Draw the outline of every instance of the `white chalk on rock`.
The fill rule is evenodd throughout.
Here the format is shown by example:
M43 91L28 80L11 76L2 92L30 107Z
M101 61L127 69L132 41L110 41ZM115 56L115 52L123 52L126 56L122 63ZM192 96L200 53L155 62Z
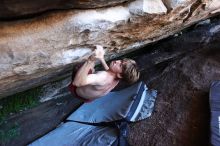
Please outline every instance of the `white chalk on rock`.
M143 10L145 13L154 14L160 14L167 13L167 9L163 2L160 0L143 0Z

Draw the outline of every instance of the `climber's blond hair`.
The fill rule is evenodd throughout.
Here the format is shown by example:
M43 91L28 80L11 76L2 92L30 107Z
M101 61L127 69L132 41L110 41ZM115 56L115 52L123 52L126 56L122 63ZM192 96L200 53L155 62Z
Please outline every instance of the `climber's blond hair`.
M122 60L122 71L121 76L122 74L122 79L127 82L132 84L133 83L137 81L139 79L140 73L138 70L137 65L135 61L131 59L126 58Z

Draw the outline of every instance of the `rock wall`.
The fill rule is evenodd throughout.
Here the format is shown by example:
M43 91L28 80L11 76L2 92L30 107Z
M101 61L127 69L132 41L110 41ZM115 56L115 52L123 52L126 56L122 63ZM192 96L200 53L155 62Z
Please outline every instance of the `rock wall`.
M132 0L45 0L19 0L0 0L1 5L0 6L0 19L2 19L6 20L20 18L29 17L39 13L45 12L51 10L73 9L90 9L113 6L126 2L130 1Z
M218 14L220 6L220 2L217 0L137 0L132 2L110 7L82 10L76 9L58 11L42 14L37 17L10 21L1 21L0 26L0 98L43 84L68 73L66 72L71 70L71 64L79 62L87 58L92 53L94 45L98 44L104 46L107 52L106 59L111 59L139 48L173 34L201 20Z

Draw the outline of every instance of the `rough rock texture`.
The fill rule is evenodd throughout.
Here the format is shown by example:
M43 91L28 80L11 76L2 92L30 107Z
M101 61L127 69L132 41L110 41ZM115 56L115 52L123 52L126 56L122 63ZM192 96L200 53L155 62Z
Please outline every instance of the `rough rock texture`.
M158 42L141 49L127 56L136 60L141 70L141 78L149 87L158 91L158 96L156 100L155 108L151 117L145 120L131 124L129 124L130 129L129 136L129 144L132 146L209 146L209 121L210 117L209 106L209 86L212 81L220 79L220 30L220 18L217 20L208 20L196 25L192 28L167 39ZM58 82L45 85L45 94L43 94L43 99L62 97L57 99L48 101L34 108L10 116L6 119L7 123L0 125L1 130L8 130L16 121L19 126L20 135L4 144L0 140L0 145L15 146L21 146L26 145L41 136L53 129L62 122L64 118L72 112L75 106L77 106L76 99L71 97L70 92L67 91L66 84L70 78ZM126 84L122 84L116 88L123 88Z
M31 19L14 21L1 21L0 26L0 97L4 97L44 83L66 74L72 64L87 58L92 51L92 47L97 44L103 45L106 49L107 53L107 59L112 58L139 48L175 33L188 26L200 20L214 15L219 11L220 5L219 0L162 0L158 0L154 2L150 0L138 0L128 4L107 8L88 10L72 10L49 13ZM153 9L149 6L154 6Z
M142 64L154 56L160 55L157 60L153 62L159 62L153 68L151 64L145 65L142 74L142 79L146 81L151 88L158 90L158 95L154 112L152 116L148 119L132 125L130 127L130 132L129 141L131 145L136 145L149 146L153 145L160 146L206 146L210 145L210 129L209 88L212 81L220 79L220 52L219 47L220 29L220 21L218 21L204 27L205 26L198 25L189 33L184 34L179 37L173 38L154 46L152 46L160 50L150 52L151 54L140 56L137 59L140 65ZM185 53L181 52L185 49ZM161 61L161 59L165 60L167 61Z
M46 0L48 1L42 0L0 0L1 5L0 6L0 19L5 20L13 19L17 18L21 17L20 18L33 15L39 13L44 12L49 10L64 9L69 9L73 8L78 9L93 8L97 8L109 6L114 6L118 4L120 4L124 2L130 1L132 0L67 0Z

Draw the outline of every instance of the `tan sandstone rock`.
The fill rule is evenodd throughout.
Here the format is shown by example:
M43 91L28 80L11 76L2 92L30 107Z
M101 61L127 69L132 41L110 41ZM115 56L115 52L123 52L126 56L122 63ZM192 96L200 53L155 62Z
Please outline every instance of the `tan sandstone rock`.
M150 0L137 0L130 3L118 5L118 6L84 10L76 10L54 11L50 13L43 14L37 17L12 21L4 21L0 22L0 91L0 97L4 97L39 85L50 81L63 75L67 75L67 71L71 70L71 64L81 61L89 56L92 52L93 46L98 44L104 46L107 52L106 59L114 58L123 54L142 47L152 42L159 40L175 33L201 20L217 14L219 10L220 5L218 0L157 0L153 2Z

